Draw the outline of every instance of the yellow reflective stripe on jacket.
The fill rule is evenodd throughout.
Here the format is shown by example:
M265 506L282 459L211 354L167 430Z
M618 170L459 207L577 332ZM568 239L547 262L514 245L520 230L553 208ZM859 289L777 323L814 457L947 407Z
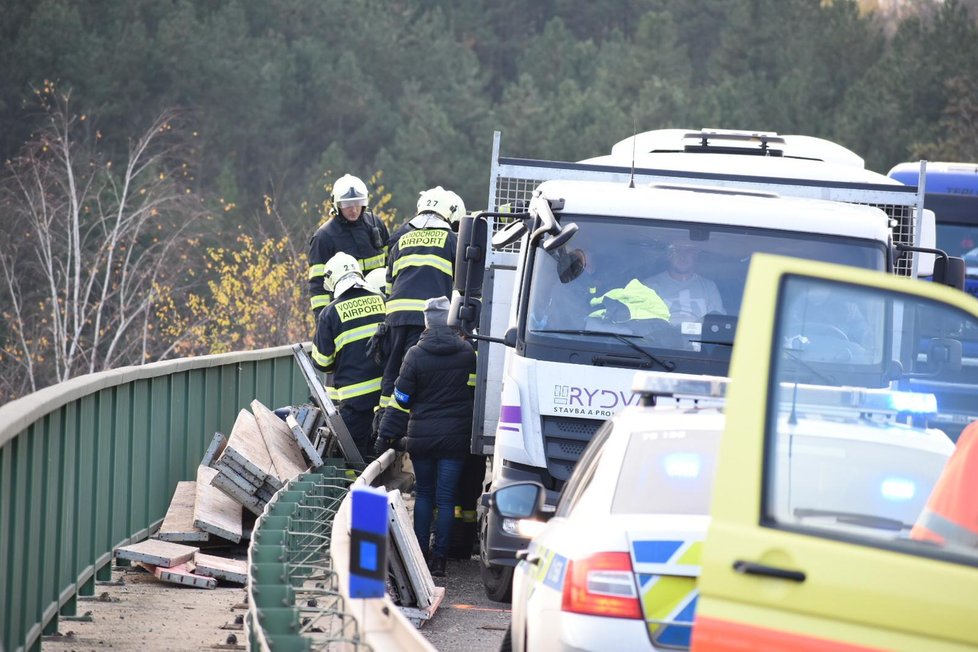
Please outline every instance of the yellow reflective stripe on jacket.
M321 263L319 264L314 264L309 266L308 271L308 278L311 279L317 276L324 276L326 271L326 263Z
M468 376L468 380L467 385L471 387L474 387L476 383L476 374L469 374Z
M426 300L422 299L395 299L387 301L387 315L400 311L423 311Z
M330 295L326 294L316 295L311 297L310 302L311 308L314 309L324 307L330 303L331 299Z
M358 261L364 274L367 272L377 268L383 267L386 263L387 246L385 245L383 248L381 253L374 256L362 259Z
M314 346L312 349L312 357L315 363L323 367L327 367L332 366L335 360L335 353L332 355L324 355L317 350Z
M453 277L453 268L450 261L437 255L431 254L412 254L398 258L394 263L392 273L396 276L404 267L420 267L429 266L439 270Z
M337 402L339 399L339 391L332 387L326 387L327 393L331 401Z
M396 400L390 400L388 407L395 409L408 414L410 413L410 409L402 407Z
M378 377L373 379L350 385L345 386L337 389L337 395L339 400L345 400L381 390L382 377Z
M342 333L334 339L337 353L346 345L356 341L370 338L376 332L378 325L377 323L372 323L349 330Z
M392 396L388 395L381 395L379 402L378 408L381 409L388 407L392 400Z

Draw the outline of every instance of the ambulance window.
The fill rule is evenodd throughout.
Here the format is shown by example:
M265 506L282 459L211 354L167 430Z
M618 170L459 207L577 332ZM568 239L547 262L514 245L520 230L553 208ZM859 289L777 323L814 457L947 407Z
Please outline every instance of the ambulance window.
M772 353L766 436L763 525L940 558L964 556L965 563L978 564L978 403L972 398L978 394L978 348L966 334L978 331L975 318L953 307L911 295L815 279L788 276L781 287ZM853 329L847 326L845 303L858 307L863 346L854 349ZM825 307L815 310L803 308L817 299ZM876 365L886 373L873 378Z
M664 430L639 432L632 435L625 453L611 508L613 514L677 514L704 515L709 513L710 499L721 432L716 430Z

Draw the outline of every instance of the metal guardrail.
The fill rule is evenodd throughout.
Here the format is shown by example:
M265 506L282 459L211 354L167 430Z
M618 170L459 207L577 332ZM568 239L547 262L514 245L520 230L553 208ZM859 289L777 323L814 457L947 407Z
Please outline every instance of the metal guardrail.
M352 499L348 492L333 520L330 552L334 569L337 574L339 589L345 600L346 612L356 619L361 640L375 650L397 650L401 652L436 652L434 648L414 626L387 595L382 599L353 599L349 595L350 527ZM387 451L368 466L353 485L384 486L395 484L392 477L400 471L399 464L401 457L393 451Z
M433 652L433 648L389 598L364 600L349 598L350 521L351 499L349 489L353 486L384 486L398 469L398 456L389 450L369 465L354 482L346 475L351 472L330 463L342 464L342 460L328 460L324 466L289 483L276 494L256 523L249 550L248 614L245 618L250 650L272 651L341 650L388 650Z
M308 388L294 363L292 349L286 346L258 351L189 358L115 370L71 379L0 407L0 650L40 650L42 633L56 633L60 618L76 616L77 597L95 595L95 581L110 580L112 552L118 546L141 540L161 522L176 482L193 476L213 432L230 427L237 412L255 398L270 406L307 402Z
M246 618L249 648L255 650L361 649L356 621L345 612L345 600L339 589L339 578L332 568L330 556L331 533L334 517L351 484L344 468L329 465L333 463L342 464L342 460L331 460L315 472L300 476L275 494L256 523L249 548L248 612Z

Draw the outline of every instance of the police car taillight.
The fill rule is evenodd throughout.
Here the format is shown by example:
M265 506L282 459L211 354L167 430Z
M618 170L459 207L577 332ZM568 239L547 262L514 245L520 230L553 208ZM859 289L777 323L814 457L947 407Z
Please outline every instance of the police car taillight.
M582 559L568 561L564 585L561 610L568 612L608 617L642 619L642 613L629 553L625 552L601 552Z

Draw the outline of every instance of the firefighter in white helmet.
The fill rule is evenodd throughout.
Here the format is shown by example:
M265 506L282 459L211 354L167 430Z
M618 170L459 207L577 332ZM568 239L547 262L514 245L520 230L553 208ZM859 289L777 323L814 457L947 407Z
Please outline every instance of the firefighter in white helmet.
M385 268L389 232L383 222L367 209L368 197L367 187L362 180L347 173L334 182L332 192L331 218L317 230L311 239L308 260L308 282L311 299L311 307L316 316L332 298L323 281L326 262L340 251L349 254L358 261L361 271L365 274L374 269Z
M385 297L388 297L387 273L386 268L379 268L369 272L365 277L366 282L375 290L377 291Z
M374 348L381 351L380 358L385 362L377 433L389 440L396 440L405 433L408 412L392 400L394 386L405 352L416 344L425 326L423 309L427 300L438 297L450 297L452 293L458 222L465 213L464 201L455 193L438 186L421 192L417 205L417 215L399 228L391 240L387 275L389 291L385 328L378 332L378 338L384 340Z
M368 342L384 319L386 313L384 297L365 281L358 261L347 253L339 252L324 264L324 287L335 298L319 313L312 355L313 361L318 368L333 374L333 387L329 389L330 398L339 403L339 412L364 458L372 452L371 441L374 410L379 401L383 369L366 352Z

